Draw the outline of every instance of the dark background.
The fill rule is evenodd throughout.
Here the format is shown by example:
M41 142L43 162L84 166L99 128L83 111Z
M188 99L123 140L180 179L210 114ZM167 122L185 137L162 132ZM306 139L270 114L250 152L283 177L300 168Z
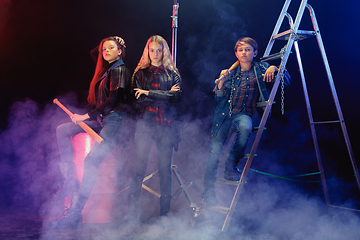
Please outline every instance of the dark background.
M89 53L103 38L114 35L123 37L127 45L125 62L130 70L134 70L141 56L146 41L151 35L158 34L164 37L171 47L171 20L173 0L146 0L128 1L118 0L88 1L0 0L0 96L1 168L0 199L4 206L27 203L38 208L43 200L49 197L56 188L52 178L57 175L48 169L56 167L48 163L59 158L56 153L55 127L68 118L51 101L57 96L72 109L82 113L86 111L87 90L93 74L95 65ZM184 123L201 122L197 127L208 143L215 104L212 92L214 81L221 69L228 68L236 60L233 50L235 42L243 36L250 36L256 39L259 45L259 54L256 60L263 54L284 2L279 0L228 0L218 1L198 0L194 1L184 0L180 2L179 15L177 66L182 76L183 86L182 114ZM346 0L308 1L315 10L353 150L356 159L360 159L359 144L359 131L358 90L360 86L358 73L359 39L358 27L360 22L358 11L360 2ZM271 119L268 123L268 130L264 135L260 146L265 151L270 152L273 159L253 166L272 173L287 176L317 171L303 94L295 54L291 54L287 66L292 78L292 84L285 89L285 116L280 113L280 98L278 92ZM317 129L332 201L341 204L351 199L356 201L349 205L357 207L358 193L351 166L342 138L341 128L329 125ZM316 38L299 42L314 118L319 121L332 120L337 118ZM300 29L311 30L310 17L306 9ZM308 193L317 195L320 186L301 185ZM295 18L299 2L294 0L288 12ZM199 160L203 167L206 161L206 154ZM38 137L38 132L45 133L48 138ZM53 120L55 112L63 117ZM48 188L33 187L44 183ZM286 19L282 29L288 29ZM47 149L49 141L55 142ZM201 182L202 175L196 176Z

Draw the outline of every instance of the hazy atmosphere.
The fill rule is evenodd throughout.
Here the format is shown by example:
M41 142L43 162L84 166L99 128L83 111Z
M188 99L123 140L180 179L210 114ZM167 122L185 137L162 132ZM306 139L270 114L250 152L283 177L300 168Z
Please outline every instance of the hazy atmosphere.
M0 201L2 212L22 212L27 217L34 216L45 221L58 213L63 205L49 200L61 185L60 158L56 137L56 126L69 121L68 115L52 102L55 97L74 113L83 114L89 110L86 99L95 64L89 53L104 38L115 35L124 38L126 45L125 65L132 71L136 68L148 37L157 34L163 36L171 47L172 33L171 20L173 1L167 0L148 1L143 0L129 1L117 0L89 1L0 0L0 99ZM286 67L292 78L291 85L285 88L284 98L285 114L281 114L281 96L278 92L255 158L229 228L229 239L356 239L360 234L360 194L340 127L335 124L323 125L316 128L331 205L342 208L327 208L319 175L302 175L319 172L313 145L296 56L292 52ZM285 1L266 0L179 0L179 10L177 44L177 66L182 78L182 91L180 126L181 141L173 163L202 190L204 173L211 137L210 133L216 105L213 92L214 82L222 69L229 68L236 60L233 49L236 41L245 36L253 37L259 43L259 53L255 60L260 61ZM360 22L358 11L360 3L348 0L342 1L329 0L307 2L314 8L355 158L359 164L360 155L358 98L356 92L360 86L356 60L360 52L357 45L360 39L357 29ZM140 201L139 215L145 225L133 239L222 239L221 228L226 215L212 212L203 212L193 227L190 223L192 212L184 195L171 205L171 214L166 218L159 218L158 198L144 189ZM314 120L319 121L337 120L337 116L317 42L315 37L298 42L300 49ZM133 122L129 120L126 134L128 141L116 149L117 165L117 198L116 215L119 219L126 213L127 195L133 160ZM91 239L121 239L125 231L120 224L106 230L95 232ZM226 206L231 202L234 186L215 185L219 200ZM157 170L157 150L153 144L146 173L150 174ZM306 9L300 29L312 30L309 13ZM300 1L293 0L288 12L295 18ZM201 200L201 193L190 187L189 192L197 205ZM155 176L146 183L159 192L159 178ZM38 235L38 239L50 239L52 233L45 230ZM173 191L180 186L174 176ZM241 170L246 162L243 158L238 166ZM282 30L289 29L285 19ZM274 51L280 51L281 45L274 46ZM223 172L221 161L218 174ZM80 235L73 239L86 239ZM269 62L277 66L279 61Z

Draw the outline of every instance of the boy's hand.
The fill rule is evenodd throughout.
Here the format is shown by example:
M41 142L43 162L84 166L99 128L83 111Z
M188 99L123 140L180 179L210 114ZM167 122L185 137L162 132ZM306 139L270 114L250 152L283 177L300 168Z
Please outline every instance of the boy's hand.
M230 74L230 73L229 69L225 69L223 70L222 70L220 74L220 78L224 77L223 78L222 81L228 78Z
M271 82L275 75L275 72L279 70L278 69L276 66L273 65L269 67L266 71L264 75L264 76L263 80L267 82Z
M218 84L218 89L221 89L225 80L229 77L230 73L229 69L225 69L221 71L220 76L216 81L216 84Z
M180 87L176 85L173 85L171 89L169 90L175 92L177 91L180 91Z

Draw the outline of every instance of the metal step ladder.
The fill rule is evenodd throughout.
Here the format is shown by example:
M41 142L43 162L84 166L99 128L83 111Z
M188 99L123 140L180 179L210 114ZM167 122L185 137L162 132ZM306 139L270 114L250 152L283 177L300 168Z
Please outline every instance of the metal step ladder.
M325 199L327 206L336 207L330 204L326 182L322 163L315 129L315 125L322 124L328 124L339 123L341 127L356 179L359 188L360 190L360 179L358 170L346 128L330 69L317 22L313 8L309 5L307 0L302 0L295 20L294 22L287 11L292 0L286 0L261 61L269 61L277 59L281 59L281 63L269 99L266 103L266 107L264 112L256 135L239 181L236 184L236 190L229 208L225 207L212 207L210 210L226 213L226 217L222 229L223 233L227 231L241 192L245 183L246 178L255 155L262 134L272 106L275 96L280 84L289 55L293 46L296 53L298 63L301 77L311 131L319 170ZM304 40L314 36L316 37L326 70L335 106L337 111L338 119L334 121L328 121L314 122L312 115L302 64L298 45L298 41ZM298 29L302 19L306 7L309 11L314 30L308 31ZM281 40L286 41L286 44L279 52L269 55L276 40ZM285 17L289 20L290 29L279 33ZM229 182L225 182L225 184L234 184Z

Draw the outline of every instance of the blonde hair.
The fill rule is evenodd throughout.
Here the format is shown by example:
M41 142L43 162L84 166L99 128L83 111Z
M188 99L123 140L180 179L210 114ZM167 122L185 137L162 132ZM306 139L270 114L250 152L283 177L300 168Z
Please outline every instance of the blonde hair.
M150 66L151 62L149 55L149 44L153 42L155 42L161 45L162 47L162 64L168 76L169 76L167 70L170 70L175 72L179 75L180 75L177 68L176 68L175 64L172 59L169 47L165 39L162 37L158 35L153 35L148 39L144 49L143 54L133 74L132 79L132 87L133 85L134 77L136 72L141 69L144 69Z

